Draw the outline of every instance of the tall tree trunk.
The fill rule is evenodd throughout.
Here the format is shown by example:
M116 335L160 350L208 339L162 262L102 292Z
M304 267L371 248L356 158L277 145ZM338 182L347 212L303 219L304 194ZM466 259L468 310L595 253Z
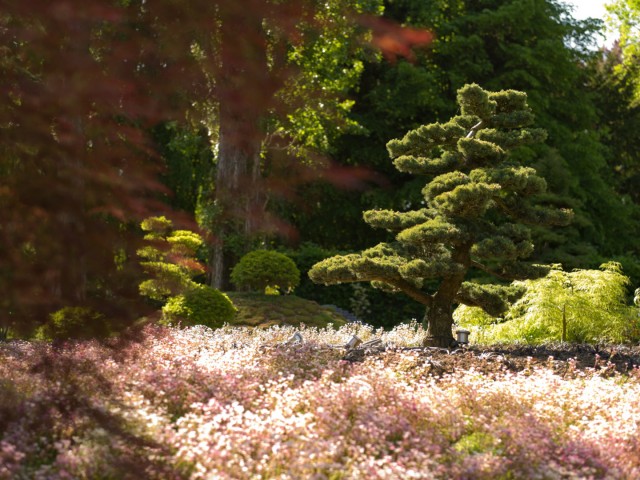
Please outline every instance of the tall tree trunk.
M211 286L228 291L230 270L244 250L240 238L248 242L256 230L256 218L260 216L259 208L260 168L260 152L261 142L258 138L238 144L235 133L225 131L231 126L237 126L238 118L221 124L219 143L219 154L216 175L216 202L221 211L221 216L215 232L211 262Z
M59 244L64 250L60 252L58 284L54 286L54 291L57 295L59 301L67 305L77 306L85 302L87 297L88 272L86 239L87 233L87 193L87 186L85 178L80 174L68 174L74 170L81 172L86 168L84 154L86 142L85 125L82 118L79 114L73 120L74 132L80 147L66 160L68 164L59 166L58 175L62 175L61 182L65 182L65 175L70 178L67 187L70 191L72 201L68 200L69 204L57 216L57 226L55 234L60 235Z
M262 123L273 97L272 82L268 61L266 37L260 20L237 8L231 8L226 17L221 19L221 69L217 78L219 109L219 136L217 168L215 183L215 201L221 213L214 234L211 263L211 286L228 291L230 270L239 255L245 254L250 245L252 236L257 232L263 213L263 204L260 200L261 195L260 153L264 135Z

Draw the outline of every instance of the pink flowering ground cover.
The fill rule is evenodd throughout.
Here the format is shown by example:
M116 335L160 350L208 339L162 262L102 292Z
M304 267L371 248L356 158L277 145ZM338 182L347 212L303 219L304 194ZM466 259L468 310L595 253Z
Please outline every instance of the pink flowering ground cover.
M48 344L21 342L0 343L0 479L272 479L489 479L640 478L640 372L635 368L624 374L577 370L560 375L542 364L516 373L505 369L485 374L472 368L436 375L419 351L386 351L352 364L341 359L344 352L327 346L343 344L356 332L364 341L375 337L398 346L418 345L422 332L413 324L387 333L349 324L338 331L303 329L304 344L282 345L295 331L291 328L252 329L226 328L214 331L201 327L182 329L147 327L141 340L116 349L88 341L55 349Z

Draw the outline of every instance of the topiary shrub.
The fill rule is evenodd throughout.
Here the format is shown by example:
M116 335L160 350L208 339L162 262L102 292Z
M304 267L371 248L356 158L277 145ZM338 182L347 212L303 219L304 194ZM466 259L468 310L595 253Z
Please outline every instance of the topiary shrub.
M146 218L141 224L142 230L146 232L145 239L150 243L137 251L137 255L144 260L139 263L150 277L139 285L140 294L160 304L166 302L169 297L181 294L195 285L194 278L204 273L205 268L197 259L197 252L203 248L204 243L200 235L194 232L183 230L173 230L173 223L164 216Z
M65 307L51 314L48 322L40 327L36 333L36 338L43 340L55 340L101 338L105 337L109 335L109 329L105 317L101 314L87 307L79 307Z
M237 310L227 295L211 287L204 285L198 285L180 294L169 299L162 309L163 318L161 323L170 324L180 322L185 326L194 325L203 325L213 328L220 328L224 323L232 321L237 312Z
M275 251L263 250L256 250L243 256L233 270L231 274L231 281L239 290L243 290L264 292L268 288L277 289L286 293L290 293L300 282L300 272L294 262L290 258L283 254Z

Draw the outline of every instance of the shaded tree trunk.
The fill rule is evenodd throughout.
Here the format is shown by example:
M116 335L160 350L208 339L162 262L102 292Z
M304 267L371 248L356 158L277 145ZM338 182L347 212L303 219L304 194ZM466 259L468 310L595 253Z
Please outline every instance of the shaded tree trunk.
M63 164L59 166L58 174L59 182L64 184L66 176L70 178L68 186L72 196L72 200L64 211L59 212L56 219L57 228L55 234L60 235L59 245L64 249L59 252L58 277L58 285L54 285L54 291L63 305L76 306L83 304L87 297L88 269L87 249L87 218L86 205L88 194L87 182L83 175L70 173L75 171L82 172L86 167L86 160L83 155L87 141L85 123L79 114L73 120L74 133L80 146L78 150L72 152L72 156L67 160L68 164Z
M441 302L428 307L423 320L423 327L427 330L427 335L424 341L424 346L428 346L446 348L450 347L454 344L454 340L452 332L453 319L452 314L453 302L451 301L448 305L447 302Z
M238 144L234 139L235 133L225 131L231 126L237 126L238 120L225 123L220 129L219 152L215 183L216 187L216 202L221 211L220 221L216 228L211 261L211 285L215 288L226 290L230 289L229 280L230 270L247 248L250 239L256 231L256 218L260 216L258 199L260 186L260 152L261 142L258 138Z
M443 280L434 296L431 304L427 309L423 321L423 327L428 331L423 345L445 348L455 345L455 341L452 333L453 319L452 315L455 298L459 291L471 262L470 251L472 243L457 246L452 254L452 260L457 263L465 267L460 274L449 277Z
M69 301L74 305L81 305L86 301L87 297L88 275L87 249L84 244L87 233L84 220L79 214L75 221L75 228L70 228L71 236L67 245L67 256L62 266L61 277L61 297L65 302Z
M257 232L264 213L261 191L260 154L264 134L262 123L272 101L274 90L267 57L267 43L261 22L254 16L247 16L245 10L231 8L221 20L221 61L217 87L219 104L219 134L218 155L215 185L215 201L221 214L215 227L211 261L211 286L228 291L230 270L240 256L250 249L252 236Z

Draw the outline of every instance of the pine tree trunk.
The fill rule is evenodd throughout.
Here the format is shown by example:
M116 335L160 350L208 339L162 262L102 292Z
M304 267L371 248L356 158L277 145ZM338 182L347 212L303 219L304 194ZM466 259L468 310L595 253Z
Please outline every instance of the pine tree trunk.
M465 267L458 275L453 275L444 279L433 298L432 304L428 307L423 320L423 327L427 330L427 335L424 341L424 345L444 348L448 348L456 344L452 334L453 318L452 314L456 296L458 293L466 275L466 272L471 262L470 253L471 243L468 244L460 245L452 252L452 260Z
M427 309L423 322L423 327L427 330L427 335L424 341L424 346L447 348L451 347L454 343L452 331L453 320L452 313L452 304L448 305L434 305Z

